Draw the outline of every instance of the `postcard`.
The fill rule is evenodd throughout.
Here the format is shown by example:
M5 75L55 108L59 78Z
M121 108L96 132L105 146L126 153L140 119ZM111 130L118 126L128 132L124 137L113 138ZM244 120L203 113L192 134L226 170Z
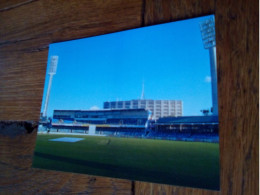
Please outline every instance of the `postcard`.
M50 44L43 99L33 163L33 167L39 168L132 180L216 190L220 189L219 134L216 47L214 14L202 17L140 28L59 43Z

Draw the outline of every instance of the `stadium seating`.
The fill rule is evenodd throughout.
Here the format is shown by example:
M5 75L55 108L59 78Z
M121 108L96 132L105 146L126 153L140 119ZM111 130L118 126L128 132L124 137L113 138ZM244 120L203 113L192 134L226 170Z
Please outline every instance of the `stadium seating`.
M204 142L209 142L218 143L219 141L218 131L214 130L213 132L209 129L194 131L194 129L186 129L182 131L174 129L175 130L169 129L161 129L157 130L153 129L146 130L142 128L117 128L101 127L97 127L96 129L96 133L97 135L101 135L119 137L145 138L150 139L172 140L183 141ZM88 130L86 129L83 130L79 129L56 129L52 127L51 129L50 127L50 132L67 133L73 133L88 134Z

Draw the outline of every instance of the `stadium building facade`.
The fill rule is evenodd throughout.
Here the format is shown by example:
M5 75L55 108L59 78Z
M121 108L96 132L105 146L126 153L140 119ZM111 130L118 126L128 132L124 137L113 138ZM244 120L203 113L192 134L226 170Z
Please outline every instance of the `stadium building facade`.
M157 130L165 132L165 130L171 130L171 132L186 132L207 133L214 133L218 134L218 126L219 124L218 120L218 116L212 115L210 116L193 116L173 117L168 117L160 118L160 119L156 121L155 128Z
M173 116L173 117L182 116L183 110L182 100L155 100L145 99L141 99L139 100L119 101L110 101L104 102L103 107L105 109L143 109L151 111L152 115L152 118L156 120L162 117L166 117Z
M143 109L115 109L111 110L54 110L53 117L53 122L78 123L93 124L97 125L99 124L120 125L135 125L144 126L148 119L151 113L147 110Z

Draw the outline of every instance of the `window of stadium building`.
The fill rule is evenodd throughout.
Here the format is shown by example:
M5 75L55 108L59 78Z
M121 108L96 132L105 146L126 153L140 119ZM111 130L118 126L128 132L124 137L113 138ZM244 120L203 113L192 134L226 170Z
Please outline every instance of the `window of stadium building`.
M216 47L214 25L214 16L210 15L181 21L162 24L69 41L51 44L49 50L44 91L33 165L34 167L111 177L201 188L219 190L219 154L217 80Z

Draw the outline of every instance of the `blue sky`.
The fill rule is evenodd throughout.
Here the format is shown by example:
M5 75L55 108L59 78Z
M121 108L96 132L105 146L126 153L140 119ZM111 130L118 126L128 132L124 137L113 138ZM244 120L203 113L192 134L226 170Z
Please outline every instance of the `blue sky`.
M163 24L114 33L82 39L52 44L49 49L48 66L49 68L50 57L57 54L59 58L57 73L53 78L48 109L48 116L52 116L54 109L89 109L93 107L97 107L102 108L104 101L140 99L143 81L145 86L145 99L183 100L183 115L188 116L197 115L201 115L200 109L208 109L212 106L211 93L209 52L203 46L199 25L199 22L205 20L208 16L198 18ZM46 74L43 102L44 103L49 76Z

